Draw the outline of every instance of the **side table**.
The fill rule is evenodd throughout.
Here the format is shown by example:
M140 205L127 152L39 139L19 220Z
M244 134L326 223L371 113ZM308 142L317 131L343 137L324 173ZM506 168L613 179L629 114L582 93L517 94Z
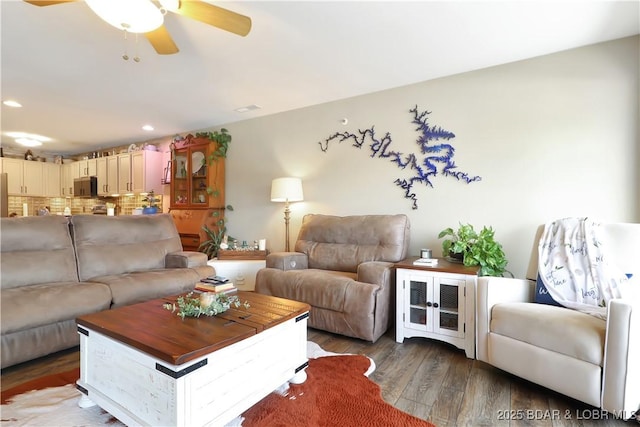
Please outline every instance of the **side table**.
M459 263L450 262L445 259L438 259L437 266L419 266L413 264L415 257L396 263L396 341L401 344L405 337L423 337L447 342L465 351L468 358L475 358L475 298L478 268L465 266Z
M266 260L220 260L215 258L208 261L207 264L215 268L217 275L225 277L232 281L238 290L247 291L254 291L255 287L255 280L257 271L266 266Z

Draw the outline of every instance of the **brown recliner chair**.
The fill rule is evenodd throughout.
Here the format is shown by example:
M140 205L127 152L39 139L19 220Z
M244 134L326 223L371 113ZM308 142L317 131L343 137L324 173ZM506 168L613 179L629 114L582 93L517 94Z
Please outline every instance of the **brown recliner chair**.
M395 292L395 276L394 263L406 258L410 239L410 224L407 215L370 215L341 217L315 214L309 214L304 217L295 247L295 252L282 252L269 254L266 261L266 268L259 270L256 277L255 292L305 302L311 305L311 315L308 323L310 327L374 342L387 331L392 310L392 297Z

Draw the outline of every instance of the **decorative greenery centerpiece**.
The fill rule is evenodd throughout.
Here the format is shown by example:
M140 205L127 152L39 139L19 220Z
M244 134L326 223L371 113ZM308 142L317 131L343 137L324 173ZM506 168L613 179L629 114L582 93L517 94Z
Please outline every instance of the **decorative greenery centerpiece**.
M187 295L178 297L176 303L167 303L163 304L164 308L173 312L177 311L177 315L184 319L186 317L199 317L200 315L213 316L225 312L232 306L236 308L242 306L248 309L250 306L247 300L242 304L237 296L230 296L224 293L219 294L215 293L203 293L196 297L193 296L193 292L189 292Z
M454 258L458 255L462 256L462 261L465 266L480 266L479 275L484 276L503 276L505 272L513 276L506 268L507 260L501 244L494 240L494 230L490 227L485 226L478 234L471 224L461 224L456 232L451 228L446 228L439 233L438 238L449 237L443 241L442 246L443 252L443 256L450 256Z

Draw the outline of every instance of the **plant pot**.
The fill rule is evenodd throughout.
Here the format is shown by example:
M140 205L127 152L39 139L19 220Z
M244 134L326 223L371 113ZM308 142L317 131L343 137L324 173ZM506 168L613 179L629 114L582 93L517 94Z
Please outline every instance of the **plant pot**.
M464 254L462 253L457 253L449 252L449 257L451 261L458 262L462 263L464 260Z
M142 213L145 214L156 214L158 210L157 207L144 207Z

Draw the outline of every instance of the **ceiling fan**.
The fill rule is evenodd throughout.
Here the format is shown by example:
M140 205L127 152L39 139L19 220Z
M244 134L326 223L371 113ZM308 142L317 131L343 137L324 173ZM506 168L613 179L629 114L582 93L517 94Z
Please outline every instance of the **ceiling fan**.
M158 54L173 54L178 52L179 50L163 23L165 13L171 12L205 23L241 36L246 36L251 28L251 18L200 0L160 0L156 1L148 0L86 0L87 5L102 19L115 27L128 32L143 33ZM79 1L81 0L23 0L27 3L38 6L48 6Z

